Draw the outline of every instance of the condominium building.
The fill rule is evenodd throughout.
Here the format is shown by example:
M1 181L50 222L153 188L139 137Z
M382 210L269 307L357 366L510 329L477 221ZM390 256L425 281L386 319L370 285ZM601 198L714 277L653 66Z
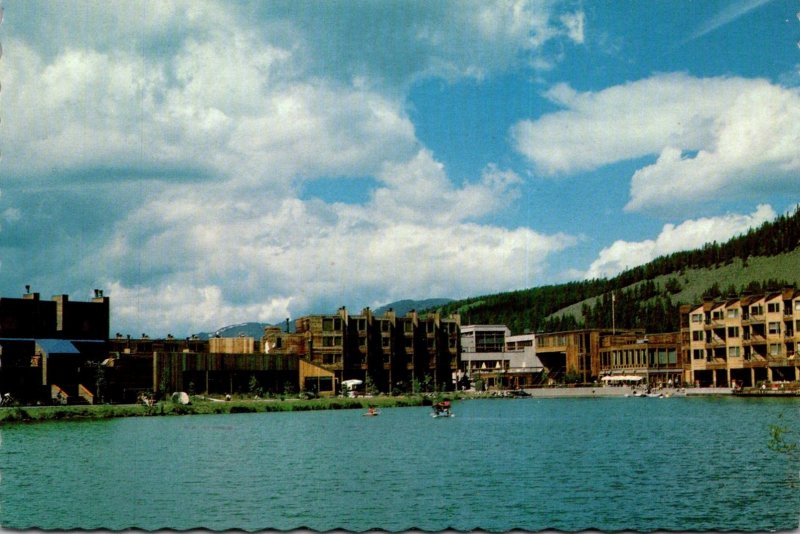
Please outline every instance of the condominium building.
M307 341L302 357L314 364L333 372L339 384L347 380L360 380L364 383L370 382L380 391L389 392L396 390L405 391L411 389L413 382L426 383L438 389L453 390L453 374L458 370L460 320L458 316L444 318L437 314L421 316L414 310L400 318L391 309L378 318L367 307L359 314L351 316L343 306L336 314L307 316L296 320L296 333L305 337Z
M687 362L686 378L691 383L703 386L738 386L752 387L761 382L775 382L800 380L800 362L797 357L800 340L800 290L786 289L779 292L747 296L722 301L707 299L701 304L681 307L681 328L684 356Z

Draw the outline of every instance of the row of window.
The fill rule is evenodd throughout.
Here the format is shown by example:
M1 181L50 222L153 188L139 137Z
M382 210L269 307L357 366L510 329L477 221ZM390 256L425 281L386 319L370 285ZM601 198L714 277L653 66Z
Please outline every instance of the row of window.
M748 347L731 346L733 347L727 347L726 353L728 358L737 358L744 357L745 360L750 360L753 354L763 356L756 351L750 351ZM702 349L694 349L692 352L692 359L697 360L706 360L711 361L715 355L714 351ZM782 344L778 343L770 343L767 347L767 355L771 357L783 356L782 348ZM794 355L795 353L790 344L786 349L786 356Z
M783 323L779 321L772 321L767 324L767 335L774 336L780 335L783 331L786 337L794 337L794 330L789 322L786 327L782 327ZM711 331L697 330L692 330L692 341L697 342L705 342L709 343L714 341L725 342L723 338ZM739 326L730 326L722 330L726 335L726 339L739 338L741 330ZM763 335L763 330L760 332L752 332L749 327L744 327L743 334L743 338L747 340L751 339L751 334ZM800 320L797 320L795 325L798 331L800 331Z
M647 349L625 350L606 352L601 354L601 365L605 368L640 366L645 366L654 367L658 365L662 365L677 364L677 351L675 348Z
M728 319L735 319L739 318L740 312L740 308L731 308L726 310L718 309L711 312L710 316L712 321L721 321L727 316ZM760 304L745 308L745 320L750 316L760 316L764 315L764 306ZM781 313L781 302L771 302L767 304L767 313L772 314ZM690 319L692 323L701 323L705 322L705 313L700 312L691 314ZM788 305L785 309L785 315L792 315L792 308ZM794 310L800 312L800 301L795 301Z
M342 336L336 335L324 335L322 338L322 347L341 347L343 343L343 339ZM392 338L385 336L381 336L381 342L382 348L390 348L392 345ZM414 338L410 336L404 336L404 345L409 348L414 347ZM428 349L433 350L436 346L434 338L426 338L426 345ZM366 347L367 337L358 337L358 345L361 347ZM455 349L457 345L455 337L448 340L449 349Z

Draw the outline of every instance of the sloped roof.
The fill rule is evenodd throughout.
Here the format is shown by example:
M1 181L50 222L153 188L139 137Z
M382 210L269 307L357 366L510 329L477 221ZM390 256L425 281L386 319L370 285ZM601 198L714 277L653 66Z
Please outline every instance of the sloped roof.
M59 339L36 339L36 344L42 351L48 355L65 354L80 354L80 352L71 341Z

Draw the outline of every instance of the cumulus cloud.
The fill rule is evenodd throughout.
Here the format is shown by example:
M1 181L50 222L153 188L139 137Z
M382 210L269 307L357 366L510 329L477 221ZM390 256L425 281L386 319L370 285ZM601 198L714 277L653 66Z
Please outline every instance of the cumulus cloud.
M298 9L291 3L190 1L109 3L87 0L73 5L35 1L16 4L4 26L3 129L15 135L3 137L4 196L2 262L5 284L29 283L79 295L84 287L104 287L111 297L114 328L154 335L190 333L244 320L280 321L300 313L319 313L343 302L380 304L396 298L465 295L532 284L550 255L575 243L567 234L544 235L527 228L503 228L482 222L516 198L521 180L516 173L488 162L482 172L458 185L418 138L407 113L407 87L422 78L479 79L544 56L543 45L554 40L581 42L584 18L578 13L559 19L550 3L531 1L440 3L364 3L356 10L341 2L311 2ZM377 185L361 205L298 199L304 181L362 177ZM36 275L9 271L8 265L37 265Z
M530 285L543 271L549 256L576 243L574 237L565 234L545 235L526 228L509 229L471 222L490 209L497 209L520 179L514 174L489 165L479 181L456 188L446 179L441 166L424 150L404 164L388 166L378 177L381 181L370 202L359 205L273 197L267 192L250 189L223 196L217 187L196 188L189 185L171 188L118 222L111 245L104 250L101 264L127 266L127 271L108 273L111 300L134 300L170 312L174 330L191 331L214 328L228 321L258 316L260 320L277 321L303 313L324 312L343 304L376 305L402 298L421 298L433 295L460 296ZM124 324L135 324L144 319L139 304L115 309L115 317ZM154 302L163 294L169 296L163 303Z
M540 173L548 175L565 175L591 170L615 162L657 155L654 163L638 170L632 177L631 197L625 209L632 211L707 200L716 195L733 199L755 188L778 191L800 168L800 90L775 85L765 80L725 77L700 79L684 74L664 74L595 92L580 93L566 85L556 85L546 95L565 109L534 120L523 121L513 126L512 133L517 150L528 158Z
M200 44L191 42L168 64L159 60L143 68L140 57L69 49L48 63L25 44L19 43L6 82L17 89L4 102L7 129L20 133L8 141L4 166L12 176L45 175L54 171L110 166L139 169L142 174L160 168L183 169L184 174L213 174L258 182L284 182L293 175L336 175L355 172L375 173L383 161L406 157L416 149L415 131L403 111L401 102L367 90L342 86L324 81L270 80L272 66L291 60L288 51L261 46L241 36L231 44L221 37L217 41Z
M648 263L658 257L680 251L698 248L712 241L723 242L775 218L776 214L770 205L759 205L753 213L745 215L735 214L690 220L677 225L667 223L655 239L638 242L630 242L622 240L615 241L612 245L601 250L598 257L590 266L585 275L587 279L611 277L627 269Z

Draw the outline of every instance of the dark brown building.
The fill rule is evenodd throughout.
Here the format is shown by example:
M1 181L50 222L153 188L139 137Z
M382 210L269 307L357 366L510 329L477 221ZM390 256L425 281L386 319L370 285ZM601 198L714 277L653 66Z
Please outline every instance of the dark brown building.
M28 292L21 298L0 298L0 392L7 393L24 402L48 402L53 399L62 402L94 402L98 386L102 384L103 375L98 370L102 361L106 358L110 307L108 297L104 297L101 290L95 290L95 297L89 302L70 301L67 295L58 295L48 301L40 299L40 294Z

